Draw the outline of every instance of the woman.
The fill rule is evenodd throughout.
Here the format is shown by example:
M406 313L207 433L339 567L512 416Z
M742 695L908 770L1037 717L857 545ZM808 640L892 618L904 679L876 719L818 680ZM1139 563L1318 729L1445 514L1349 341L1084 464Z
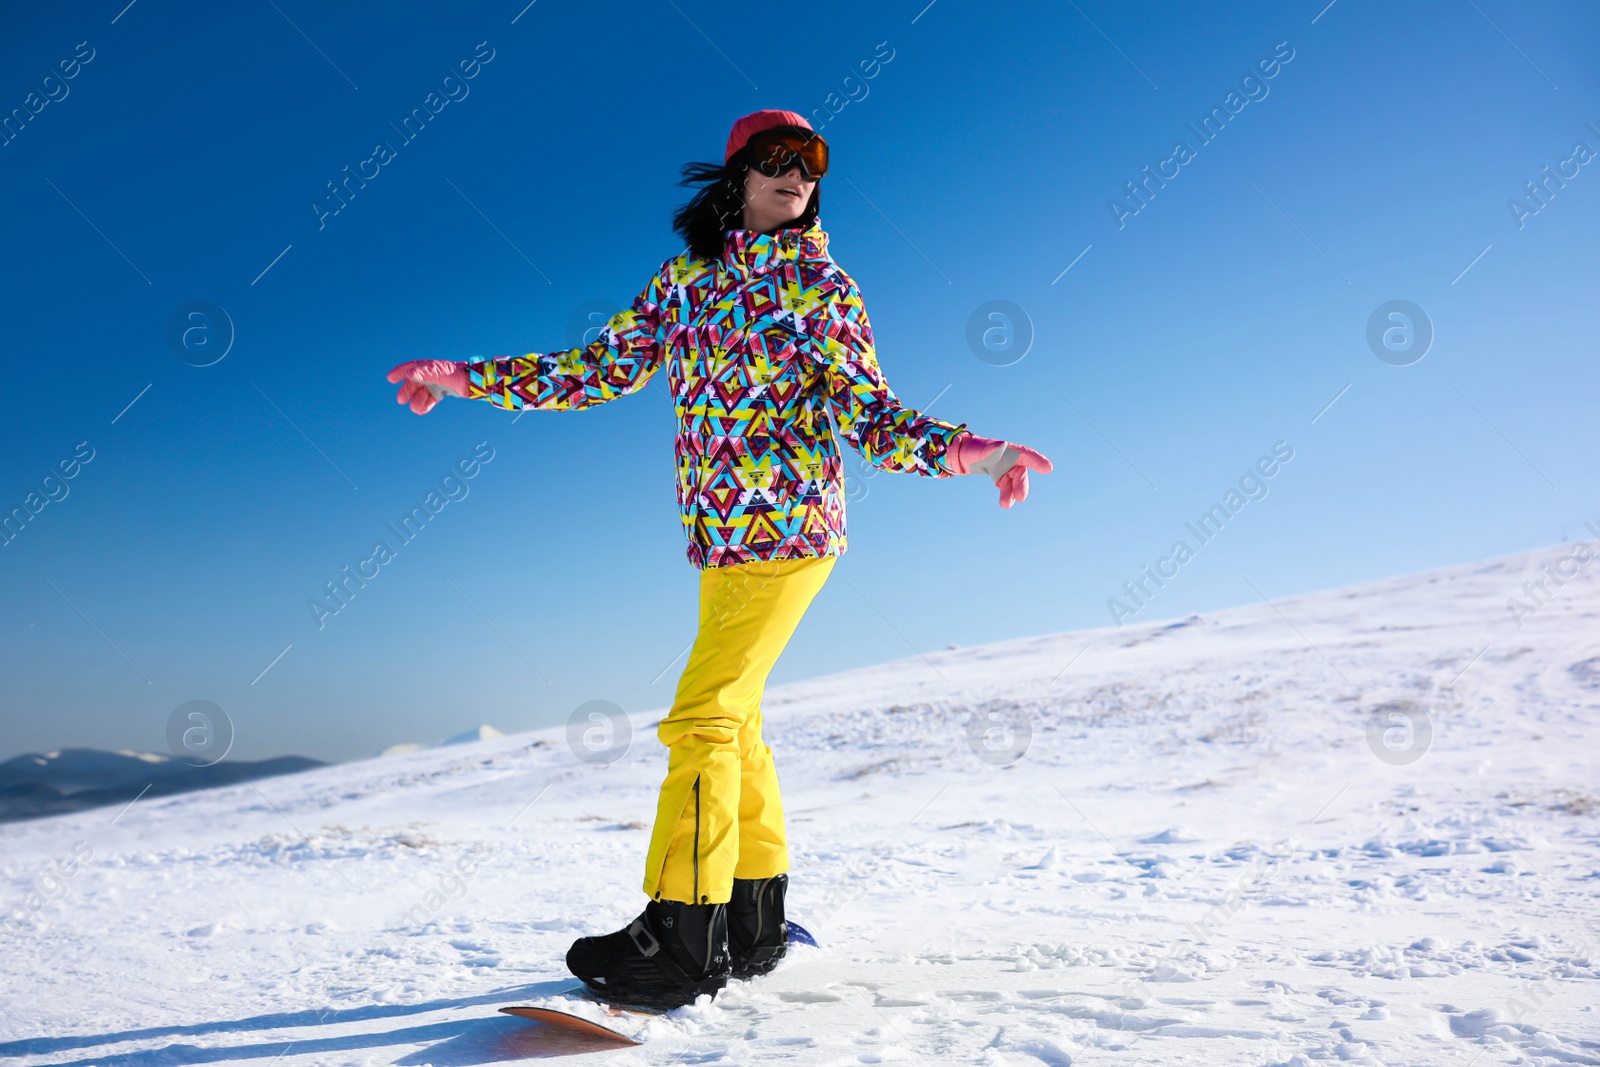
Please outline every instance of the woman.
M657 728L669 757L646 863L644 912L622 931L576 941L567 955L568 967L606 1000L673 1008L722 989L727 979L770 972L788 948L783 905L789 865L781 803L770 749L761 738L761 695L770 670L846 544L842 459L832 428L879 469L937 477L982 472L994 478L1004 508L1026 498L1028 469L1048 473L1052 464L1033 449L983 437L901 405L881 374L860 290L830 257L818 217L820 180L828 169L828 145L797 112L762 109L736 121L726 144L724 165L689 164L682 184L705 183L673 221L689 247L664 263L640 295L585 348L475 362L411 361L389 372L400 402L422 415L447 393L509 409L574 410L636 392L665 365L677 415L676 455L678 498L691 563L701 570L699 630L670 711Z

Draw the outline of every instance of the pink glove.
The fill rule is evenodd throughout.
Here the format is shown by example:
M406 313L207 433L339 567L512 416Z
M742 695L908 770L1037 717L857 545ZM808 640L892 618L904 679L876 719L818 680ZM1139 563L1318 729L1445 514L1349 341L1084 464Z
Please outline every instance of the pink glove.
M1045 456L1031 448L997 439L982 438L964 431L952 444L948 454L951 466L958 474L981 473L990 475L1000 490L1000 506L1009 509L1015 503L1025 500L1028 493L1028 469L1049 473L1054 467Z
M400 364L390 371L387 377L391 383L403 381L397 397L397 403L409 404L412 410L419 415L429 412L444 395L466 396L468 384L466 363L438 360L414 360Z

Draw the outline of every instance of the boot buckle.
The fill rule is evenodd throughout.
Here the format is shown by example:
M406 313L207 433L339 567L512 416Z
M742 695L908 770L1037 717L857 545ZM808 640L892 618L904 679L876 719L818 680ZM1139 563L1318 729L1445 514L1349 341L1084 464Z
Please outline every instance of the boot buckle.
M652 957L660 951L660 943L645 924L642 917L638 917L628 928L627 932L642 955L647 958Z

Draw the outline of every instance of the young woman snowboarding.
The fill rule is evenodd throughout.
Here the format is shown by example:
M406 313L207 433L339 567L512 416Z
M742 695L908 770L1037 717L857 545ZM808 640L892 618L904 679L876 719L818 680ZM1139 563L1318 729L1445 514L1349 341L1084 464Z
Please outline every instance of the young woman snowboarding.
M980 436L902 405L878 368L872 331L858 286L828 255L828 238L818 219L820 180L828 170L828 145L797 112L764 109L738 119L727 140L724 164L687 164L682 184L704 184L673 221L688 248L663 264L641 294L584 348L472 362L410 361L391 370L399 402L424 415L447 393L509 409L571 410L590 407L636 391L664 366L675 406L678 501L691 564L700 569L699 629L672 706L656 731L669 756L644 872L645 910L624 930L575 941L567 966L603 999L671 1008L773 968L788 949L784 907L789 862L781 801L771 750L762 740L761 694L771 669L846 545L844 470L836 434L880 469L935 478L982 472L996 481L1003 508L1027 498L1029 470L1050 472L1049 459L1027 447Z

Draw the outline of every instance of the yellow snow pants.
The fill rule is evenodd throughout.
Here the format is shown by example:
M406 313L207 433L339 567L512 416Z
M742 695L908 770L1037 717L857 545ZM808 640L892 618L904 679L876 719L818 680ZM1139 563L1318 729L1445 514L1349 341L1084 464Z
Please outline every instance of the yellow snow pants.
M722 903L730 900L733 879L763 879L787 872L789 860L779 788L771 751L761 737L761 703L767 677L838 557L827 556L704 568L700 577L699 628L669 714L659 724L657 735L668 750L668 764L648 852L643 889L652 898L694 903Z

